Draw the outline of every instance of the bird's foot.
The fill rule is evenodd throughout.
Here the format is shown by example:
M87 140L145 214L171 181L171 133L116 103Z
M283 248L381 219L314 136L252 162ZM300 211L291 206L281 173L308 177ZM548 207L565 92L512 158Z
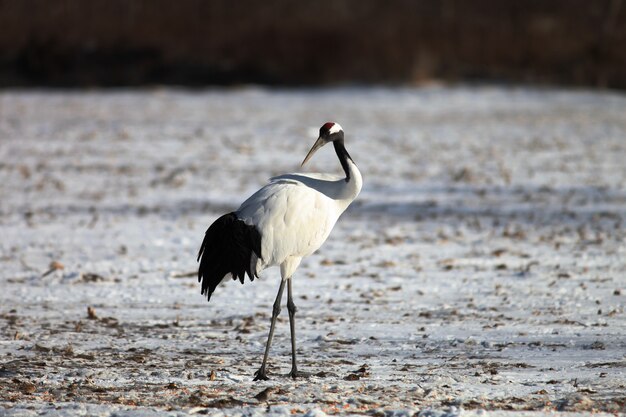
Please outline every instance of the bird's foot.
M262 366L255 372L253 381L259 381L263 380L265 381L270 379L267 376L266 371L264 366Z
M296 370L298 369L292 369L290 373L287 375L293 379L302 378L307 378L311 377L312 374L307 372L301 371Z

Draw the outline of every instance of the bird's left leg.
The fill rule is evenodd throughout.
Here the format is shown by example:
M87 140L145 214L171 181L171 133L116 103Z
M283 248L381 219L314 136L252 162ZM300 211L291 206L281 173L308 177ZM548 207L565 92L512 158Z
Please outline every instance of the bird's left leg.
M296 361L296 347L295 324L295 314L297 309L293 301L292 290L292 280L290 277L288 280L288 299L287 304L289 316L290 324L291 341L292 353L292 368L289 376L295 379L299 377L307 377L311 375L301 371L298 371Z
M267 341L264 355L262 364L258 371L255 374L254 381L263 380L268 380L266 373L266 365L268 358L271 344L274 332L276 321L281 309L280 304L281 304L283 291L284 290L285 280L281 279L281 282L278 293L273 306L271 322L270 330Z

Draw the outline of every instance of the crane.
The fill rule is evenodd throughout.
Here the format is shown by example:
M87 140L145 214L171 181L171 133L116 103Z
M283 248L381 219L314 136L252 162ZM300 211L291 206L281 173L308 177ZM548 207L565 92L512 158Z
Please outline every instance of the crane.
M287 307L289 315L292 356L292 365L289 376L295 379L307 374L298 370L296 360L295 307L292 291L292 278L302 259L319 249L328 237L337 220L359 193L362 187L362 175L344 146L344 131L338 123L328 121L320 129L318 138L302 162L302 166L311 159L314 153L326 144L332 142L345 176L326 174L301 173L287 174L271 178L269 183L253 194L235 211L224 215L215 220L206 232L198 254L199 267L198 280L201 284L201 294L206 296L209 301L217 286L231 277L244 283L246 274L252 282L267 267L280 265L281 281L273 306L270 328L261 365L254 375L255 381L268 379L266 367L277 318L280 312L283 292L286 284L288 291Z

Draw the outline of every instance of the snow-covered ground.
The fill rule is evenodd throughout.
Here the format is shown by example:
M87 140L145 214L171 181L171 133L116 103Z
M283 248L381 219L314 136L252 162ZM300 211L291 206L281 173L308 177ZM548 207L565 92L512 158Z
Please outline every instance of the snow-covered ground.
M345 89L278 91L249 88L195 92L181 90L36 92L4 91L0 99L0 416L115 415L222 415L363 414L378 416L536 416L553 412L626 411L626 96L612 93L491 87L428 88L416 89ZM319 252L304 261L295 278L300 368L315 376L293 382L285 376L291 366L287 314L281 315L271 353L270 382L251 381L260 363L280 271L265 270L260 280L242 285L232 281L218 289L209 304L202 296L195 275L197 251L206 228L217 216L232 209L274 174L296 171L323 121L339 121L346 132L346 146L363 173L365 187ZM331 146L317 153L307 170L341 172Z

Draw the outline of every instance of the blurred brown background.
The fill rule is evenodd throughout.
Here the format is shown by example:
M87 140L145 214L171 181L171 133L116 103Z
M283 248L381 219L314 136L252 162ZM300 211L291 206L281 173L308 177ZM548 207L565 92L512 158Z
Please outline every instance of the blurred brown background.
M113 86L154 84L199 85L226 85L244 83L291 85L358 84L364 83L411 84L432 80L517 82L619 88L626 88L626 7L623 0L416 0L328 0L304 2L289 0L250 1L245 0L0 0L0 86Z

